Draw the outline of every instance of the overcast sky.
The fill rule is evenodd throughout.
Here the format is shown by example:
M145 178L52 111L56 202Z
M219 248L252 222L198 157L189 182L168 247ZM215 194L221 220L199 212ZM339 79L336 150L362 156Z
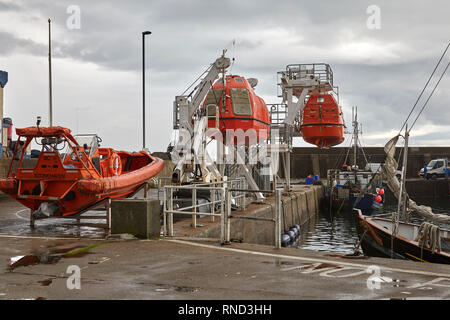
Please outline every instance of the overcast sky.
M9 72L9 82L4 90L5 116L12 118L16 128L34 125L36 116L41 115L45 126L48 122L48 17L52 18L54 124L69 127L76 133L98 133L103 139L103 145L126 150L139 150L142 145L142 84L141 31L150 30L153 34L146 37L147 146L153 151L164 151L169 143L172 130L172 101L220 55L223 48L228 48L228 56L236 58L231 73L260 79L255 91L268 103L278 103L276 72L283 70L288 63L328 62L333 69L335 83L340 89L340 99L347 126L351 125L351 106L358 106L359 119L363 126L363 143L368 146L382 145L398 131L450 39L450 4L446 1L272 1L225 0L221 1L88 1L0 0L0 69ZM446 74L412 132L411 145L450 145L450 79ZM379 29L368 28L367 21L373 22L373 11L367 12L369 5L376 5L380 10ZM77 22L68 7L75 4L80 10L80 28L68 28ZM299 139L295 145L308 145ZM450 52L443 62L448 64ZM349 145L349 137L341 146ZM430 84L437 81L437 75ZM230 45L235 38L235 46Z

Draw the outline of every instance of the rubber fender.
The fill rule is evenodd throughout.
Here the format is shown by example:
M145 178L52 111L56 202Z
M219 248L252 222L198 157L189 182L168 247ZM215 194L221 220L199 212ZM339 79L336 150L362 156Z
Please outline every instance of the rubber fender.
M289 235L290 239L290 241L294 241L296 237L294 231L290 230L287 234Z
M290 239L290 238L288 234L282 234L281 237L281 243L282 247L287 247L288 243L289 245Z
M291 231L293 231L296 238L298 235L298 231L295 227L291 227L290 230Z

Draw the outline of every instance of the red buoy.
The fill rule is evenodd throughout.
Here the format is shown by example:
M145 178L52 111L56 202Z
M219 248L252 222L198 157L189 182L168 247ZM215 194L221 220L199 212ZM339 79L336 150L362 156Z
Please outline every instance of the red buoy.
M380 195L384 195L384 189L380 189L378 193Z
M379 203L380 202L382 201L382 197L379 195L378 194L375 198L374 197L375 201Z

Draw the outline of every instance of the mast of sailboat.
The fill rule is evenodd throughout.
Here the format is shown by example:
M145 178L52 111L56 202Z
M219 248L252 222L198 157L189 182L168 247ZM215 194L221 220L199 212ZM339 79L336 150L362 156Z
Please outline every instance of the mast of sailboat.
M353 128L353 136L354 146L353 165L353 169L355 173L354 176L354 181L356 185L357 179L357 174L356 176L357 168L356 166L357 162L357 152L358 132L357 113L357 107L352 107Z
M397 212L403 219L406 218L406 197L404 194L404 190L406 190L406 171L408 155L408 151L409 135L408 126L406 123L405 131L404 140L405 138L403 157L402 169L401 176L400 189L400 193L398 199L398 208ZM398 224L398 216L397 219L396 223ZM395 229L397 230L397 225Z
M404 194L404 190L406 190L406 173L408 154L409 132L407 122L406 124L404 138L405 139L404 148L402 168L401 176L400 181L400 188L399 192L398 201L397 211L394 210L392 214L392 221L391 244L391 258L393 258L394 251L393 247L394 239L398 232L400 215L402 216L402 220L406 218L407 202L407 197L405 192Z

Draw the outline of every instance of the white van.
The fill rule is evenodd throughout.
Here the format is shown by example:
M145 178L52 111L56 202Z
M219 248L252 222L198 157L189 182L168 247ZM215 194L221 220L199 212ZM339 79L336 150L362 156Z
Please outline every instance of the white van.
M443 158L439 159L434 159L429 162L426 166L426 173L424 173L424 168L421 169L419 173L420 176L426 179L435 179L439 177L444 177L445 175L445 171L449 164L447 158Z

